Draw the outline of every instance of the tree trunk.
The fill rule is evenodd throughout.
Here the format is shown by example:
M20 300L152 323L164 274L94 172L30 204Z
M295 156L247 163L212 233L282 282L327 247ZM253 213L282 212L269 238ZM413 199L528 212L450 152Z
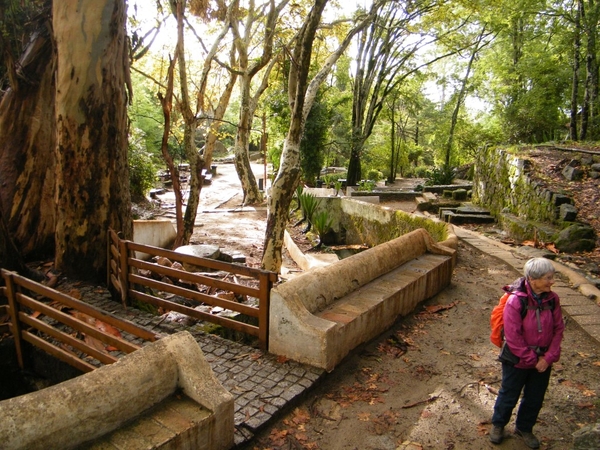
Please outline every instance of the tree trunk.
M46 27L50 24L43 24L39 32L34 35L24 53L24 57L19 60L18 83L17 88L11 87L4 95L0 104L0 169L2 180L0 187L0 201L7 230L23 258L45 258L53 255L54 249L55 216L54 199L54 179L55 167L54 146L56 142L54 108L54 62L51 38Z
M177 22L178 37L177 44L177 59L179 66L180 89L181 91L180 108L184 122L184 133L183 142L184 152L190 165L189 193L185 213L183 217L183 229L177 233L178 237L176 244L178 246L188 244L193 233L198 208L202 182L201 176L203 165L199 152L197 151L195 139L198 121L196 113L192 110L188 86L187 72L187 68L185 56L184 31L184 2L180 0L176 3L174 12Z
M254 110L251 104L250 89L252 78L246 73L241 76L240 112L238 125L234 149L235 155L235 167L242 186L244 195L243 204L255 204L262 201L261 193L258 189L257 181L252 171L249 158L249 142Z
M284 145L279 169L271 188L271 194L267 200L268 213L262 262L262 267L267 270L280 272L282 259L281 254L285 229L287 225L290 203L300 176L300 145L306 118L316 95L316 91L324 78L322 70L315 78L316 82L311 84L311 89L308 89L308 73L310 66L312 47L317 27L320 21L323 10L328 0L315 0L313 7L304 23L293 52L292 58L295 63L291 67L288 91L290 103L292 110L289 130Z
M174 163L172 158L169 152L168 145L171 127L171 116L174 85L174 71L177 55L177 51L174 59L170 61L167 73L167 80L166 91L164 95L159 92L158 97L161 103L164 121L161 145L161 152L171 176L175 198L176 224L177 233L173 247L176 248L183 244L183 232L184 228L182 211L183 199L180 183L179 172L178 168Z
M598 97L598 66L596 54L596 42L598 15L598 4L593 0L589 0L587 12L583 8L581 18L585 25L585 29L587 37L586 64L586 77L584 98L582 106L582 120L580 135L580 140L595 139L597 133L595 119Z
M580 54L581 56L581 16L583 5L583 0L578 0L576 13L574 21L574 34L573 71L571 93L571 106L569 130L569 139L576 142L578 138L577 131L578 102L579 86Z
M448 140L446 146L444 167L446 170L450 168L451 158L451 153L453 145L455 131L459 113L462 104L463 104L466 94L467 86L473 63L478 52L482 47L481 43L484 37L486 28L484 25L472 50L465 75L462 81L461 86L452 115Z
M80 279L99 281L105 279L107 259L107 231L109 227L122 232L125 238L131 238L133 230L131 214L127 152L127 93L125 87L129 82L129 60L126 30L126 6L124 0L64 0L53 4L53 21L57 55L56 96L57 150L56 196L57 208L56 251L56 267L68 276Z

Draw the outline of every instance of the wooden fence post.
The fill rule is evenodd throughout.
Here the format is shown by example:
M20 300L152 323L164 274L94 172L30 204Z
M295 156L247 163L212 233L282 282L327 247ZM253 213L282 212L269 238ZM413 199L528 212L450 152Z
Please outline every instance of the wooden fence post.
M7 295L10 310L12 329L16 352L19 366L22 370L26 368L24 366L23 349L20 323L19 318L19 305L16 298L16 290L12 272L2 269L2 275L5 280L6 286L6 297Z
M120 269L119 273L122 292L121 293L121 298L123 306L126 307L129 289L129 284L128 277L129 273L128 258L128 241L124 240L119 237L118 244L119 242L119 263Z

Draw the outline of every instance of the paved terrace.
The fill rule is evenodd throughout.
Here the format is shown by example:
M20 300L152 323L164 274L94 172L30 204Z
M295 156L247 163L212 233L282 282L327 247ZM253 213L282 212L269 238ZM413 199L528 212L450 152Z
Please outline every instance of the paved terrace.
M249 441L258 429L315 385L325 373L323 370L291 361L278 361L277 357L252 347L207 334L197 326L188 326L166 321L162 318L131 308L126 309L119 303L112 300L108 291L94 286L78 286L84 301L160 334L170 334L184 330L189 331L195 338L221 383L235 398L235 444L239 445ZM589 285L580 287L586 295L570 287L571 283L575 285L585 284L581 276L559 264L556 269L569 279L569 283L557 279L554 289L560 296L564 312L574 320L600 344L600 310L595 301L585 296L600 295L600 291ZM455 232L462 241L509 264L521 273L525 261L534 255L534 249L516 249L455 226Z

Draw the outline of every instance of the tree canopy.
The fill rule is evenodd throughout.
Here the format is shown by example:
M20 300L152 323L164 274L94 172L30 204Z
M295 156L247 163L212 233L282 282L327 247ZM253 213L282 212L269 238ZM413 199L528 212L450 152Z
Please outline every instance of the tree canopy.
M92 252L104 253L99 244L108 225L131 233L130 189L121 182L131 176L132 192L142 198L151 185L151 173L171 160L192 165L192 196L179 220L180 242L188 241L192 233L201 191L200 173L210 167L217 144L233 155L247 204L263 201L249 163L254 147L264 150L273 168L273 189L266 200L273 220L283 220L297 183L316 185L325 166L344 167L349 186L381 173L392 184L397 176L425 176L442 167L446 170L473 161L479 147L501 143L535 143L551 140L596 140L600 133L597 47L599 4L592 0L509 0L411 1L375 0L359 8L331 0L317 2L273 0L140 1L108 0L79 2L88 14L76 15L52 1L3 0L0 10L0 50L1 54L0 131L7 137L0 147L0 173L6 181L0 189L5 249L19 248L24 258L53 254L65 270L77 264L76 274L103 272ZM272 225L266 238L265 267L276 268L280 228ZM0 259L5 266L8 256L4 249ZM172 100L165 104L166 94L172 92Z

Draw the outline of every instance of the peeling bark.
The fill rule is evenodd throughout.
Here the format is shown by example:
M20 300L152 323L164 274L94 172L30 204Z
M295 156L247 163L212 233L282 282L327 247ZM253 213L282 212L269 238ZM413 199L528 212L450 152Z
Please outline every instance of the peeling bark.
M124 0L64 0L53 4L53 19L57 56L56 88L57 162L56 185L57 221L56 236L56 267L66 274L80 279L101 280L105 277L107 258L107 231L109 227L122 232L125 238L131 238L133 229L130 206L129 177L127 157L127 95L125 87L129 80L129 64L125 25L126 21L126 6Z
M54 200L54 183L55 161L54 155L55 133L54 102L54 61L52 44L48 29L42 27L30 42L18 64L20 69L17 73L19 80L18 86L9 89L3 97L0 106L0 172L2 176L0 187L0 201L7 231L24 258L43 258L53 254L54 248L55 215Z

